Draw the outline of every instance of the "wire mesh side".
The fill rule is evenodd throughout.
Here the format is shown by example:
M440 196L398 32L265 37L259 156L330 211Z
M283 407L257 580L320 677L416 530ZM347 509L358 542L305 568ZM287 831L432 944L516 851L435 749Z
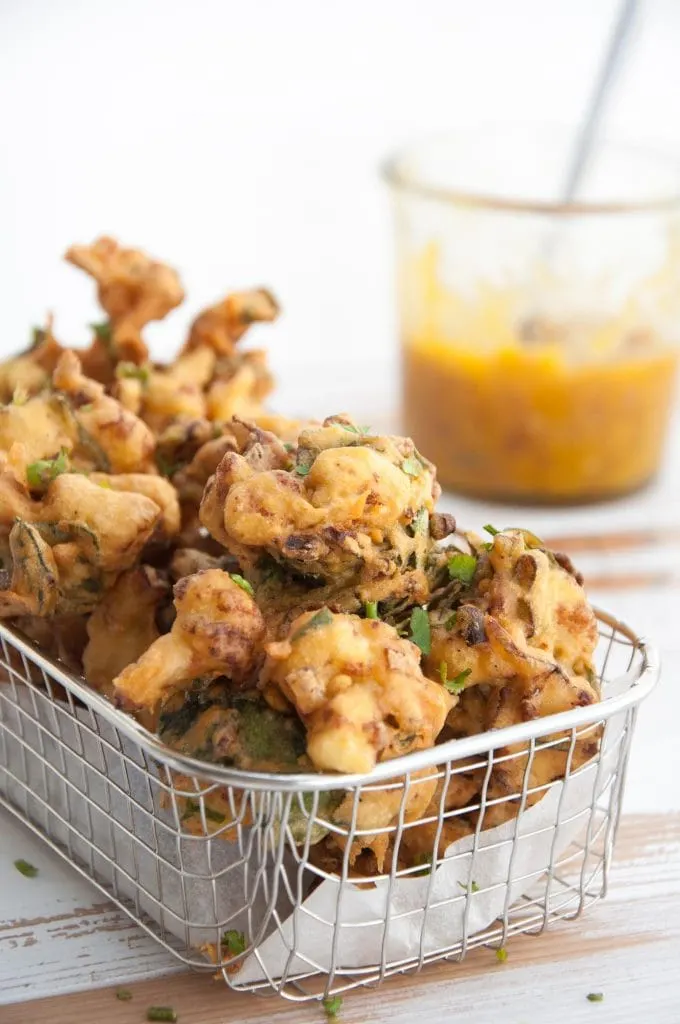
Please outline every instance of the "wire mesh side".
M141 747L76 699L4 637L0 642L0 799L184 963L203 968L217 964L229 985L240 990L274 990L291 999L305 1000L367 984L439 959L461 959L477 946L503 946L514 934L540 931L557 919L574 917L605 892L635 714L634 705L597 723L552 734L547 719L544 736L476 756L337 791L292 792L223 785L152 763ZM640 646L603 622L598 670L609 690L632 685L645 660Z

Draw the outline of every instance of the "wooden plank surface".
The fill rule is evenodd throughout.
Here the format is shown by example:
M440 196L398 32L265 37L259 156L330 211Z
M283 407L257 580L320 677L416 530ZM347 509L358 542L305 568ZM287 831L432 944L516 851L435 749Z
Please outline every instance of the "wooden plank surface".
M652 1020L657 1024L676 1024L680 1019L680 994L677 965L680 961L680 814L631 816L623 819L607 898L574 922L558 923L540 936L519 936L508 943L508 962L499 965L492 950L477 949L461 964L449 963L430 966L419 975L394 977L381 988L350 993L345 997L340 1017L341 1024L412 1024L416 1004L418 1017L433 1023L472 1020L477 1024L518 1024L522 1021L588 1022L605 1020L609 1023ZM133 993L131 1001L118 1002L115 987L8 1006L0 1011L1 1024L31 1024L40 1020L50 1024L131 1024L143 1020L149 1005L171 1005L177 1011L180 1024L222 1024L232 1020L247 1024L302 1024L326 1019L319 1005L296 1004L231 992L220 982L203 975L184 974L125 985ZM597 1006L586 999L589 992L603 992L604 1001Z

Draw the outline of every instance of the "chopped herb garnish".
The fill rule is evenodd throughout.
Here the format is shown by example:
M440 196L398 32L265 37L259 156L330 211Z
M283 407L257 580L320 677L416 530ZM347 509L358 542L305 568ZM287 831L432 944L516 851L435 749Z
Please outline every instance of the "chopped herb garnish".
M491 524L487 524L482 528L492 536L495 536L502 531L500 531Z
M429 618L425 609L421 607L417 607L412 610L410 621L410 638L420 649L422 653L426 655L430 653L431 647L431 635Z
M305 623L301 627L292 637L293 641L298 640L309 632L326 625L328 625L334 620L331 613L327 608L323 608L317 612Z
M477 564L477 560L473 555L469 555L462 553L458 553L451 556L447 562L448 571L451 578L458 580L466 585L470 584L474 576Z
M254 593L252 586L242 575L235 573L230 573L231 579L243 590L252 597Z
M334 996L324 999L322 1003L323 1008L328 1019L335 1019L342 1006L344 1000L339 996Z
M373 601L367 601L364 606L365 612L365 617L368 619L379 619L378 610L378 603Z
M593 992L588 994L586 998L591 1002L602 1002L604 999L604 994L601 992Z
M445 630L449 630L454 629L456 624L457 618L457 612L454 611L447 619L444 625Z
M401 466L402 471L408 475L414 477L420 476L423 467L419 460L416 457L413 456L406 458L402 461Z
M116 368L116 376L120 378L133 379L139 380L143 385L147 385L149 380L149 368L146 366L140 366L134 363L128 362L120 362Z
M170 479L181 467L181 463L177 462L172 462L164 457L162 453L156 452L155 458L156 464L162 476Z
M459 881L457 885L466 892L476 893L480 891L479 885L473 880L469 887L463 883Z
M173 1008L169 1007L152 1006L147 1009L146 1020L152 1022L170 1022L173 1024L178 1020L177 1014Z
M472 671L468 667L452 679L442 679L444 685L448 691L455 695L460 694L465 688L465 681Z
M12 404L16 406L24 405L28 401L29 395L25 388L20 385L17 385L14 390L12 400Z
M230 955L236 956L242 954L246 948L246 942L244 933L234 929L230 929L224 932L222 939L222 945L225 946Z
M33 878L38 875L38 870L35 866L23 859L14 860L14 866L24 877Z
M106 344L110 343L112 339L112 331L111 324L107 321L99 323L92 323L89 325L97 338Z
M61 474L68 471L68 457L66 449L62 448L59 454L51 459L42 459L32 463L26 467L26 475L29 487L34 488L45 486Z
M508 955L506 949L503 947L499 947L501 948L496 949L496 957L499 962L503 963L507 961Z
M414 858L414 865L423 865L419 871L413 872L413 877L420 877L429 875L431 873L433 864L433 854L421 853Z
M427 509L423 506L415 515L411 525L414 532L414 534L427 532L429 517Z
M43 328L37 327L33 327L31 333L31 348L35 348L43 342L47 336L47 332Z
M115 994L117 999L121 1001L128 1001L132 999L132 992L127 989L117 989Z
M288 453L292 453L295 451L295 447L296 447L293 443L289 442L285 442L283 446L286 452Z

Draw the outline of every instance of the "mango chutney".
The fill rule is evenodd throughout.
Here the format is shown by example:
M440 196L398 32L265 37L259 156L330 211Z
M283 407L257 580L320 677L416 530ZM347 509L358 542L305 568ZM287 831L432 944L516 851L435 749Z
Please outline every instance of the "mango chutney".
M436 294L433 280L429 281L430 303L418 302L419 310L429 309L433 316L404 317L403 366L403 406L406 431L436 465L443 486L480 497L504 500L568 503L613 497L638 488L654 475L660 460L671 410L678 357L676 348L662 342L655 333L630 324L629 309L605 323L580 324L576 330L549 323L524 321L511 315L512 299L507 293L487 291L474 308L452 295ZM442 330L441 324L456 325L459 333Z

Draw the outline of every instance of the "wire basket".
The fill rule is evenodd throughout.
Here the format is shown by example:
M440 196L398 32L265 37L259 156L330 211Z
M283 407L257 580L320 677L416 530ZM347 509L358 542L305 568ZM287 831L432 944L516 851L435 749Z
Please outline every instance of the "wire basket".
M239 771L178 755L7 626L0 624L0 802L187 966L221 972L232 989L278 993L296 1001L322 998L442 959L460 959L480 944L502 948L514 933L538 933L554 920L574 917L605 893L637 707L659 678L655 654L625 626L600 611L598 656L603 702L442 745L380 764L367 776L277 775ZM352 853L363 840L388 848L382 868L357 876ZM439 794L438 812L425 817L417 788ZM539 767L559 755L561 781L542 781ZM401 854L417 837L425 852L406 864ZM466 799L464 783L473 774L477 790ZM336 860L321 854L333 837ZM345 816L328 812L341 801Z

